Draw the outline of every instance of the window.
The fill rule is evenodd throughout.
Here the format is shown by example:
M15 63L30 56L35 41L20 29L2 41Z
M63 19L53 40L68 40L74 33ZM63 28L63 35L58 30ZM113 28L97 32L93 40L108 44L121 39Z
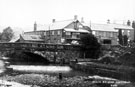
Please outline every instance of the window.
M98 36L102 36L102 32L100 30L98 33Z
M76 39L79 38L80 34L81 33L72 33L72 38Z
M61 43L60 40L57 40L57 43Z
M110 39L104 39L103 42L103 44L111 44L112 43Z
M46 36L46 32L44 32L45 37Z
M54 31L52 31L52 35L54 35Z
M57 31L58 30L54 31L54 35L57 35Z
M57 31L57 34L60 35L60 31Z
M66 32L66 35L71 35L71 32Z
M91 31L93 32L91 33L95 35L97 33L95 31Z
M117 38L115 37L117 37L117 33L115 31L113 34L113 37Z
M113 32L110 32L110 37L113 37Z

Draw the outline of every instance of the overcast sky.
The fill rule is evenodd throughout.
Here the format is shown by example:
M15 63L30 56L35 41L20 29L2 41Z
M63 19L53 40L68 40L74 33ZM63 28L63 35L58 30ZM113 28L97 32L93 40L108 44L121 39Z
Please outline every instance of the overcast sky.
M78 15L78 18L84 17L84 20L87 22L91 21L92 22L106 22L107 19L114 20L135 20L135 0L0 0L0 26L22 27L32 27L35 21L40 24L46 24L51 23L52 19L61 20L72 19L74 15Z

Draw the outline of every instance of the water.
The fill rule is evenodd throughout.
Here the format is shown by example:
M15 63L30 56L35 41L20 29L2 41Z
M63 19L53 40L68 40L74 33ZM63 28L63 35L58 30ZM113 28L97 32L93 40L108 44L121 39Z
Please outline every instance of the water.
M87 76L89 75L85 73L80 71L77 71L68 66L64 66L54 65L10 65L9 68L11 68L15 71L19 72L20 73L32 73L47 74L56 75L60 73L63 73L63 75L68 76L78 76L76 75L81 76ZM5 70L5 65L3 60L0 60L0 73L4 72ZM7 57L4 57L1 59L5 58Z
M0 74L4 72L5 68L4 63L1 59L0 61Z
M40 72L45 73L60 73L61 72L66 73L71 71L72 69L70 67L66 66L51 66L53 65L49 66L42 66L28 65L12 65L9 67L14 69L12 70L18 71L31 72L38 72L42 73Z
M11 65L8 67L13 68L14 71L20 72L20 74L23 73L32 73L45 74L52 75L56 76L57 75L58 77L59 73L63 73L61 74L65 77L83 76L86 76L98 79L105 79L107 78L106 77L96 76L92 75L91 77L90 75L80 71L75 70L68 66L62 66L54 65L50 65L46 66L45 64L45 66L37 65ZM0 75L3 71L4 72L5 69L4 64L4 63L1 59L0 61ZM108 78L107 79L109 79L109 80L113 78Z
M56 75L59 73L63 73L63 75L68 76L89 76L89 75L83 72L74 70L70 67L68 66L60 66L56 65L58 66L54 65L50 65L46 66L47 65L43 66L35 65L37 66L33 65L11 65L10 68L13 68L14 71L17 71L25 73L38 73Z

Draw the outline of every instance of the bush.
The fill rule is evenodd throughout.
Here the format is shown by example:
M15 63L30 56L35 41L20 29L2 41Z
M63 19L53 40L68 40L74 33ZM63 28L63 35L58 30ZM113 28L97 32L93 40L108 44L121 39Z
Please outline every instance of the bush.
M98 44L98 41L96 37L94 35L90 34L86 34L81 36L81 41L80 41L82 45L82 52L84 52L85 56L85 58L92 58L97 59L99 56L100 52L100 48L101 46L99 42Z

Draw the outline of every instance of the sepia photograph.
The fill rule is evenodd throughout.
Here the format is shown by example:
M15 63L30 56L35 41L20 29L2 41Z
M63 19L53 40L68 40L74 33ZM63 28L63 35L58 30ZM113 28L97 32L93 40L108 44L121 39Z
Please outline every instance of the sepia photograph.
M135 87L135 4L134 6L135 0L0 0L0 87Z

